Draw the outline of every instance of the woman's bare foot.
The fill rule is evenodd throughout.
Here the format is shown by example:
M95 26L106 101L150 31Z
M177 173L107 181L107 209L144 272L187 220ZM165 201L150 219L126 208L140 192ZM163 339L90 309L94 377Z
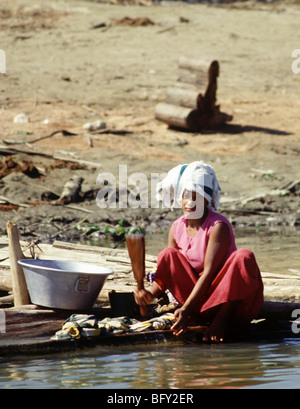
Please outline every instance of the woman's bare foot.
M238 302L237 300L232 302L228 302L223 304L220 308L210 325L207 331L203 337L203 341L209 343L220 343L224 341L224 337L227 327L228 321L232 313Z
M213 325L213 322L209 327L204 336L203 337L203 341L207 343L220 343L224 341L224 336L226 328L226 326L220 325Z

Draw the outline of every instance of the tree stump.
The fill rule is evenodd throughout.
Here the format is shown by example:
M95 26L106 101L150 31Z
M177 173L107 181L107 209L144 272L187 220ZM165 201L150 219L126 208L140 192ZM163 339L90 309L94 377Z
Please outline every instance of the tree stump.
M232 116L220 111L220 106L216 105L217 97L217 80L220 70L218 61L214 60L210 64L206 61L198 59L186 57L179 58L179 72L178 81L175 87L168 90L164 103L159 103L155 109L155 118L166 123L171 127L176 128L194 131L211 130L219 128L227 122L232 120Z

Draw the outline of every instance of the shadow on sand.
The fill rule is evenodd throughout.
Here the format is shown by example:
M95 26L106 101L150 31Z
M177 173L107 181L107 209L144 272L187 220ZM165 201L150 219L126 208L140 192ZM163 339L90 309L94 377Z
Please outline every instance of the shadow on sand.
M240 134L248 132L259 132L273 135L284 136L288 136L294 134L291 132L283 131L281 130L251 125L227 124L222 125L224 126L214 129L204 129L200 131L191 130L169 126L169 129L173 129L173 130L185 133L202 134L213 134L217 133L228 134Z
M274 129L269 128L250 125L229 124L225 124L224 126L217 131L219 132L229 134L238 134L248 132L258 132L265 133L273 135L278 135L285 136L292 135L292 133L290 132Z

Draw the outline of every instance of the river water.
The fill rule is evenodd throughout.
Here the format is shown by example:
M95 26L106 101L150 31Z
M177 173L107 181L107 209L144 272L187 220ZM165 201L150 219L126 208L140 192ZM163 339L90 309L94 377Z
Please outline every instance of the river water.
M179 346L163 344L137 347L97 348L90 351L82 351L65 355L60 355L27 358L21 357L16 357L8 359L0 358L0 388L26 388L77 389L81 388L118 389L158 389L245 388L300 388L300 341L293 339L285 339L279 342L265 342L241 343L218 345L196 345L188 344Z
M189 344L170 344L162 342L152 345L113 347L102 347L65 354L58 354L46 356L20 357L0 357L0 389L19 388L29 389L36 388L63 389L77 388L122 389L166 389L238 388L269 388L273 389L300 388L300 338L293 337L276 340L257 340L250 342L232 343L219 345ZM300 255L299 250L300 230L292 227L266 231L258 230L254 232L236 231L238 247L246 247L253 250L262 271L277 272L300 271ZM165 245L166 238L161 235L147 238L149 252L154 252Z

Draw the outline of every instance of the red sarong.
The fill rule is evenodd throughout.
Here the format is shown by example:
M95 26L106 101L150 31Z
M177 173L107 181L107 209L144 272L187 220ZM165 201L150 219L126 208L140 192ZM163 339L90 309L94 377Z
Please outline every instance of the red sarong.
M235 322L244 323L248 323L257 316L263 303L263 284L259 268L256 262L254 254L250 251L245 249L238 249L231 254L216 277L211 284L205 297L202 301L195 305L194 311L200 313L204 313L209 316L209 310L222 304L231 301L240 301L234 313L232 318ZM158 257L157 270L155 274L154 279L163 291L168 289L180 304L184 304L202 273L199 274L193 270L185 257L178 249L172 248L166 248L159 253Z

